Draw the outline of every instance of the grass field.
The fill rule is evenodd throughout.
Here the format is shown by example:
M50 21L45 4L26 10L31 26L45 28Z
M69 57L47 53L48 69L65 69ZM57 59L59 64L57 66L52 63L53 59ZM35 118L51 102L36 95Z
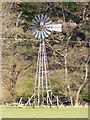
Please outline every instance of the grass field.
M88 118L88 108L86 107L78 107L80 108L72 107L61 107L58 109L54 107L55 108L43 108L39 107L41 108L36 108L28 107L24 108L8 107L1 107L0 110L2 110L2 118Z

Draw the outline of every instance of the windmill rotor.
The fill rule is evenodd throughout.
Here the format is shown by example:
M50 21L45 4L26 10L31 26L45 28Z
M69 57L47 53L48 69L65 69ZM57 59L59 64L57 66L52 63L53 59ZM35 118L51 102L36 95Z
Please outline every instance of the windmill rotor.
M42 13L40 16L40 13L37 17L36 15L35 17L32 21L33 23L31 25L32 31L35 38L40 39L44 39L48 37L50 35L51 31L47 28L46 27L46 26L51 24L52 22L49 18L49 16L48 18L46 14L45 17Z

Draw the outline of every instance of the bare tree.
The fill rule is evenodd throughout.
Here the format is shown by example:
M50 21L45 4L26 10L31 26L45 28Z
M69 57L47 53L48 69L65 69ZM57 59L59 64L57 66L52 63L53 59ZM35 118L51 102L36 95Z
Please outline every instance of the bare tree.
M88 72L88 67L89 57L85 65L85 77L82 83L77 91L76 95L76 99L75 104L77 107L79 104L79 100L80 92L87 82Z

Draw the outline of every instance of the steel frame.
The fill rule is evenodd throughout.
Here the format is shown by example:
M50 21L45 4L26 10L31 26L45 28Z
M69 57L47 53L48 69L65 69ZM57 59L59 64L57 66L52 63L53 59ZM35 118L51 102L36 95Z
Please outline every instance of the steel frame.
M41 40L40 38L39 48L38 55L37 63L36 76L34 90L34 101L35 103L35 99L37 95L38 103L38 107L40 104L44 104L45 100L45 96L46 98L46 102L48 106L49 102L52 106L52 95L51 84L49 75L49 71L47 57L45 44L45 40ZM38 96L37 94L38 92Z

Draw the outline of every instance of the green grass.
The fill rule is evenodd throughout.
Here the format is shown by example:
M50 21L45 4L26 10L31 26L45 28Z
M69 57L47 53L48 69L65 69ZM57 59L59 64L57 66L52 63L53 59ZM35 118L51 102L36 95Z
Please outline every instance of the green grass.
M54 107L55 108L43 108L39 107L41 108L36 108L28 107L24 108L8 107L1 107L0 110L2 110L2 118L88 118L88 108L86 107L77 107L79 108L71 107L61 107L58 109Z

